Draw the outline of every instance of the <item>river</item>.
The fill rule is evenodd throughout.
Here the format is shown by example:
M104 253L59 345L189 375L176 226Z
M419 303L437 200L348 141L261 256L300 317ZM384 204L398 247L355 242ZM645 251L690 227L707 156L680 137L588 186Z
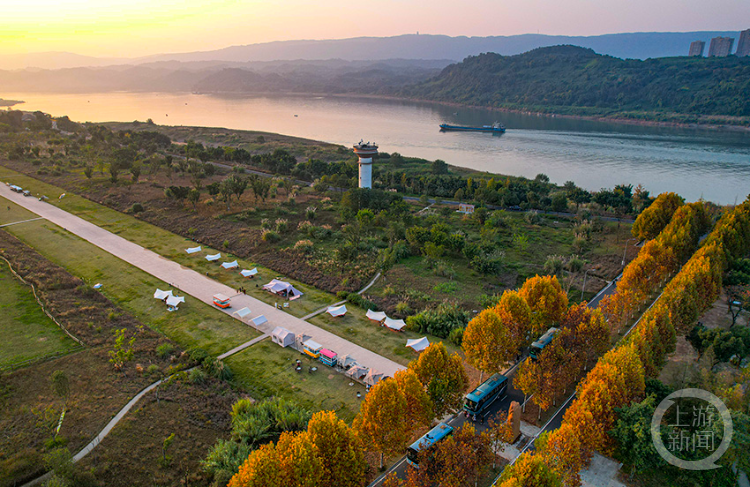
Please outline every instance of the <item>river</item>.
M225 96L189 94L141 93L53 94L0 92L0 98L24 100L16 109L41 110L56 116L68 115L72 120L97 122L153 119L157 124L208 126L273 132L350 146L361 139L378 143L382 151L431 159L442 159L453 165L497 173L530 177L545 172L553 182L561 184L569 180L586 189L597 190L622 183L645 186L654 195L664 191L675 191L690 201L701 198L721 204L731 204L744 199L750 192L750 132L669 128L504 113L487 109L471 109L429 103L345 97L293 96ZM498 120L506 125L506 134L439 132L439 123L482 125Z

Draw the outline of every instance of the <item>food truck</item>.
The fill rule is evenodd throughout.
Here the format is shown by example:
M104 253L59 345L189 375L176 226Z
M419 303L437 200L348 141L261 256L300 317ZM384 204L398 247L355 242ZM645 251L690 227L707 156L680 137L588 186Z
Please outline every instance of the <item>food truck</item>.
M231 306L230 302L230 298L222 294L217 294L213 296L213 304L220 308L225 309L230 308Z

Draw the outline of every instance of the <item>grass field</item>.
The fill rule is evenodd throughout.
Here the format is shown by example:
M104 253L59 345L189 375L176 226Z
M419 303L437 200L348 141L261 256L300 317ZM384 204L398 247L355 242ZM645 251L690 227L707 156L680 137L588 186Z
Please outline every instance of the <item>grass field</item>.
M409 331L395 332L368 319L363 310L348 303L346 316L334 318L325 312L308 320L317 326L403 365L407 365L412 360L417 359L417 354L405 346L408 339L418 338L426 336L430 342L443 341L449 352L460 351L460 349L448 341L429 335L422 335Z
M168 289L167 284L45 220L40 220L6 227L5 229L35 249L47 258L92 285L102 283L102 292L112 301L130 312L150 327L174 340L186 348L200 347L213 354L217 355L258 336L257 332L207 305L188 296L185 304L175 313L168 312L164 304L152 298L153 290L157 288ZM8 201L11 210L0 211L0 224L34 218L33 214Z
M1 166L0 167L0 181L10 181L32 191L49 197L51 203L96 225L159 254L182 265L186 266L234 288L244 286L250 295L269 304L279 301L277 297L263 290L260 286L275 278L284 278L275 272L248 260L241 259L220 249L212 249L203 245L203 252L189 255L185 252L186 248L200 245L195 242L121 212L106 207L79 196L68 193L61 201L58 197L66 191L59 188ZM304 293L304 298L293 302L287 310L291 314L298 317L304 316L313 311L336 301L335 296L295 281L293 284ZM257 267L260 274L251 280L244 278L239 274L239 270ZM0 224L10 221L17 221L37 217L32 213L26 211L25 216L18 215L6 221L0 220ZM232 270L225 270L219 266L221 262L229 262L238 260L239 267ZM204 256L218 252L222 253L222 258L217 262L207 262Z
M66 193L63 199L59 199L64 190L4 167L0 165L0 181L10 181L32 191L46 195L52 204L81 218L167 258L197 271L233 288L244 286L250 296L270 304L280 300L259 287L274 278L284 278L275 272L248 260L241 259L220 249L212 249L203 245L203 252L189 255L185 252L186 248L200 245L190 240L121 212L116 211L77 195ZM336 301L335 296L295 281L294 286L304 293L304 298L293 302L287 310L292 315L301 317ZM239 272L242 269L251 269L257 266L259 275L252 280L242 277ZM225 270L220 266L221 262L230 262L236 259L240 266L232 270ZM208 262L204 256L221 252L222 258L217 262ZM9 222L37 217L33 213L27 212L25 218L19 215Z
M357 392L365 394L364 387L355 382L352 386L349 378L332 370L319 362L306 357L289 348L281 348L267 339L225 360L238 377L237 381L255 397L263 397L278 396L293 400L299 404L312 410L333 410L345 421L350 422L359 410L360 399L355 396ZM296 372L293 365L296 359L301 359L303 367L302 372ZM312 365L319 368L314 374L307 372Z
M25 285L12 275L5 261L0 261L0 287L3 291L0 295L0 328L3 338L0 342L0 367L7 366L51 354L62 353L75 349L78 345L69 337L45 314L35 298L30 287Z

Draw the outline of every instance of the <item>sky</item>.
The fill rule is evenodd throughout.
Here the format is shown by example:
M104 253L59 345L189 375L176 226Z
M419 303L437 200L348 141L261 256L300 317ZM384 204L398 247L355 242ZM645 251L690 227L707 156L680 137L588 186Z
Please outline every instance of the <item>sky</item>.
M136 57L160 53L210 50L230 46L282 40L309 39L336 39L363 36L388 36L412 33L481 36L539 33L554 35L594 35L610 33L655 31L668 32L711 30L742 30L750 28L750 0L742 0L377 0L361 1L349 0L0 0L0 54L21 54L33 52L62 51L101 57Z

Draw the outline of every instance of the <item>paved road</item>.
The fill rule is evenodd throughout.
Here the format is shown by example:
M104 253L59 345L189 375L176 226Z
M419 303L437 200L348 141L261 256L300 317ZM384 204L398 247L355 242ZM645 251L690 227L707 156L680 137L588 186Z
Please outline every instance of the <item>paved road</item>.
M264 315L269 321L256 329L269 335L276 326L282 326L299 335L303 334L309 336L322 345L341 354L350 354L362 365L390 376L405 367L397 363L274 307L247 295L237 294L236 290L207 277L191 269L186 268L153 252L52 205L11 191L7 186L0 184L0 195L73 233L115 256L135 266L193 297L211 306L213 294L221 293L232 298L232 308L223 311L228 315L233 317L232 312L247 306L253 312L248 318ZM154 289L144 289L143 293L152 294ZM200 253L194 258L204 258Z

